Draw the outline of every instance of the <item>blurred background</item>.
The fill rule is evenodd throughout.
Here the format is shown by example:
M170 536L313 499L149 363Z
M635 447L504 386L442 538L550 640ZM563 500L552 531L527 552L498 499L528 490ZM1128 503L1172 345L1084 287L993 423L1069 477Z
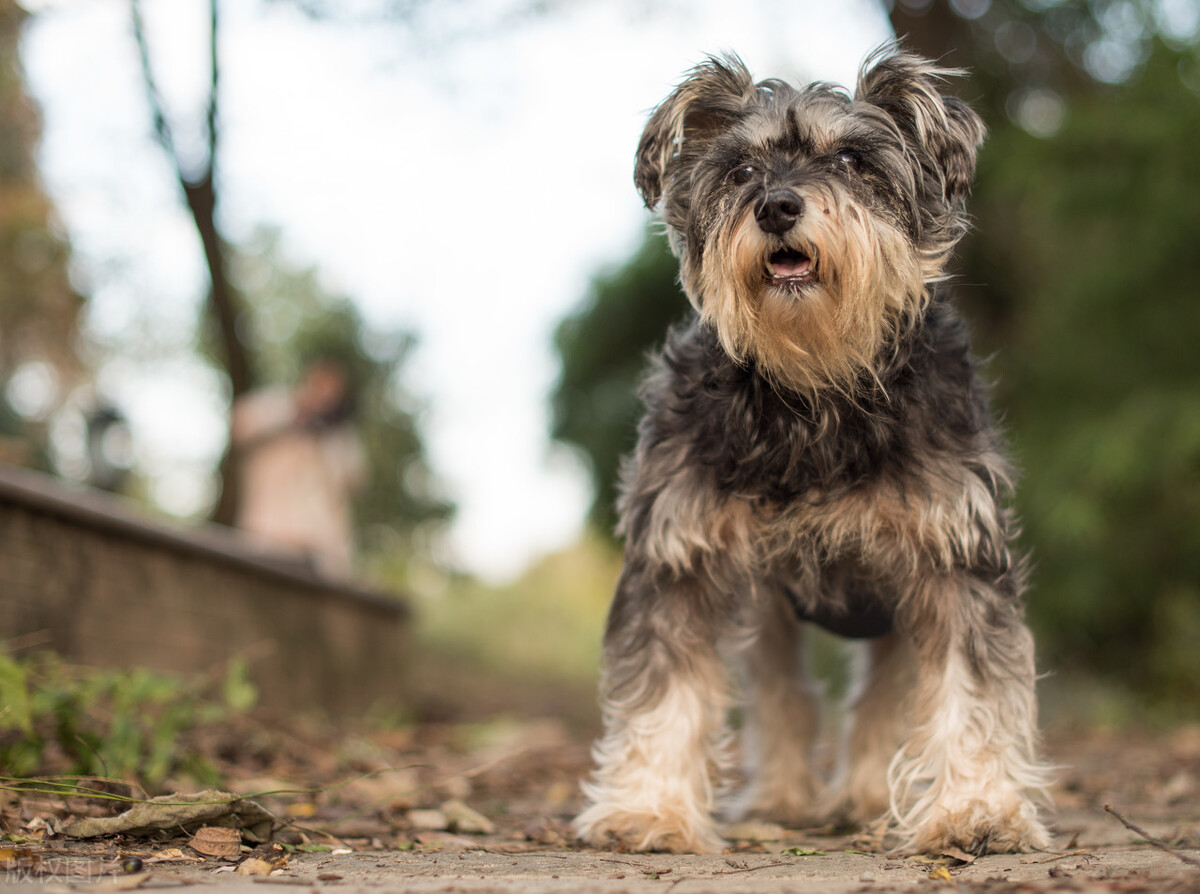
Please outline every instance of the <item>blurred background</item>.
M1017 503L1035 566L1029 609L1052 692L1097 716L1121 721L1134 713L1200 714L1200 142L1200 0L759 0L735 5L712 0L250 0L0 0L0 459L119 492L164 515L235 523L245 451L230 448L237 404L268 392L298 394L313 363L335 360L347 395L312 424L354 432L345 474L354 577L414 600L423 645L463 699L561 682L565 709L591 712L602 619L621 559L611 533L614 469L631 443L638 410L633 390L647 353L685 309L672 262L631 186L632 154L647 113L705 53L736 49L757 75L852 84L863 56L897 34L917 51L971 71L953 90L974 103L989 125L972 208L977 226L956 257L955 275L1023 474Z

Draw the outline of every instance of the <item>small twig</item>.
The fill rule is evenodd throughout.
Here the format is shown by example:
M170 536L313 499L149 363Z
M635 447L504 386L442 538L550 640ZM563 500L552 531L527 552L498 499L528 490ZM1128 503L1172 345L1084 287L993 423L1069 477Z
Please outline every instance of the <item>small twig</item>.
M726 870L714 870L711 875L716 876L749 873L771 868L776 868L790 865L790 861L776 861L751 867L738 867ZM670 894L677 886L690 881L711 881L711 878L703 876L682 876L673 880L671 885L667 889L666 894Z
M517 849L510 849L506 847L494 847L482 846L477 849L486 853L501 856L523 856L565 860L572 859L574 854L565 855L545 852L560 847L559 845L545 844L531 844L527 846L517 846Z
M1043 864L1053 862L1070 857L1084 855L1089 853L1088 849L1079 849L1071 850L1048 857L1029 861L1035 864Z
M1138 835L1149 843L1161 849L1192 866L1200 868L1200 860L1184 854L1167 844L1151 836L1145 831L1126 819L1116 810L1111 805L1106 803L1104 808L1106 812L1113 816L1128 829Z

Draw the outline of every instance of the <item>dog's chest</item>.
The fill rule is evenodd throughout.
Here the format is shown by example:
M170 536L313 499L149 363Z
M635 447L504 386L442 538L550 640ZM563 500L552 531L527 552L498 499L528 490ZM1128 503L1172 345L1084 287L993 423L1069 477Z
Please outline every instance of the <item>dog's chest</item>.
M786 507L799 503L820 504L902 472L911 457L911 434L893 418L889 407L861 409L838 401L819 403L781 397L760 382L750 382L721 394L712 394L707 406L693 417L695 427L688 437L692 462L709 470L717 491L767 505Z

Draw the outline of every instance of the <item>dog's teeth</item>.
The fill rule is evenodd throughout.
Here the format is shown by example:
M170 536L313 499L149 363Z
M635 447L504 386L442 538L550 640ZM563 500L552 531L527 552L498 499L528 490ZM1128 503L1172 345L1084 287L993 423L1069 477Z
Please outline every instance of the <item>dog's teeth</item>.
M812 263L809 257L799 252L790 250L779 252L772 256L768 263L772 276L784 279L802 277L812 272Z

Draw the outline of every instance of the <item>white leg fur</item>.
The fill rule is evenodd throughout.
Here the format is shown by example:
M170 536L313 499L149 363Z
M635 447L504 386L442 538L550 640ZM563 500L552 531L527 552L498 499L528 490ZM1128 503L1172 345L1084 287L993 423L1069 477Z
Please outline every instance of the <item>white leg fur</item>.
M619 705L606 705L606 732L592 750L598 767L592 780L583 785L591 805L575 819L576 834L596 847L610 846L614 839L637 851L719 852L725 844L716 831L712 817L715 781L726 765L727 739L724 733L725 685L712 683L716 668L708 668L708 673L675 674L654 706L626 713Z
M888 773L893 815L905 849L932 853L949 845L971 850L1013 851L1045 848L1049 837L1038 818L1037 803L1044 799L1048 771L1035 759L1036 721L1032 666L1026 680L1010 678L986 687L973 675L961 650L953 645L940 663L922 667L914 704L914 725L911 736L892 761ZM1019 629L1019 637L1028 638L1028 630Z
M751 814L795 826L804 825L816 819L820 786L811 766L811 749L818 727L818 703L816 686L809 679L803 648L805 631L796 620L791 606L779 597L763 607L754 638L741 652L741 662L745 672L747 693L742 741L743 760L748 779L746 790L730 804L729 814L737 819Z

